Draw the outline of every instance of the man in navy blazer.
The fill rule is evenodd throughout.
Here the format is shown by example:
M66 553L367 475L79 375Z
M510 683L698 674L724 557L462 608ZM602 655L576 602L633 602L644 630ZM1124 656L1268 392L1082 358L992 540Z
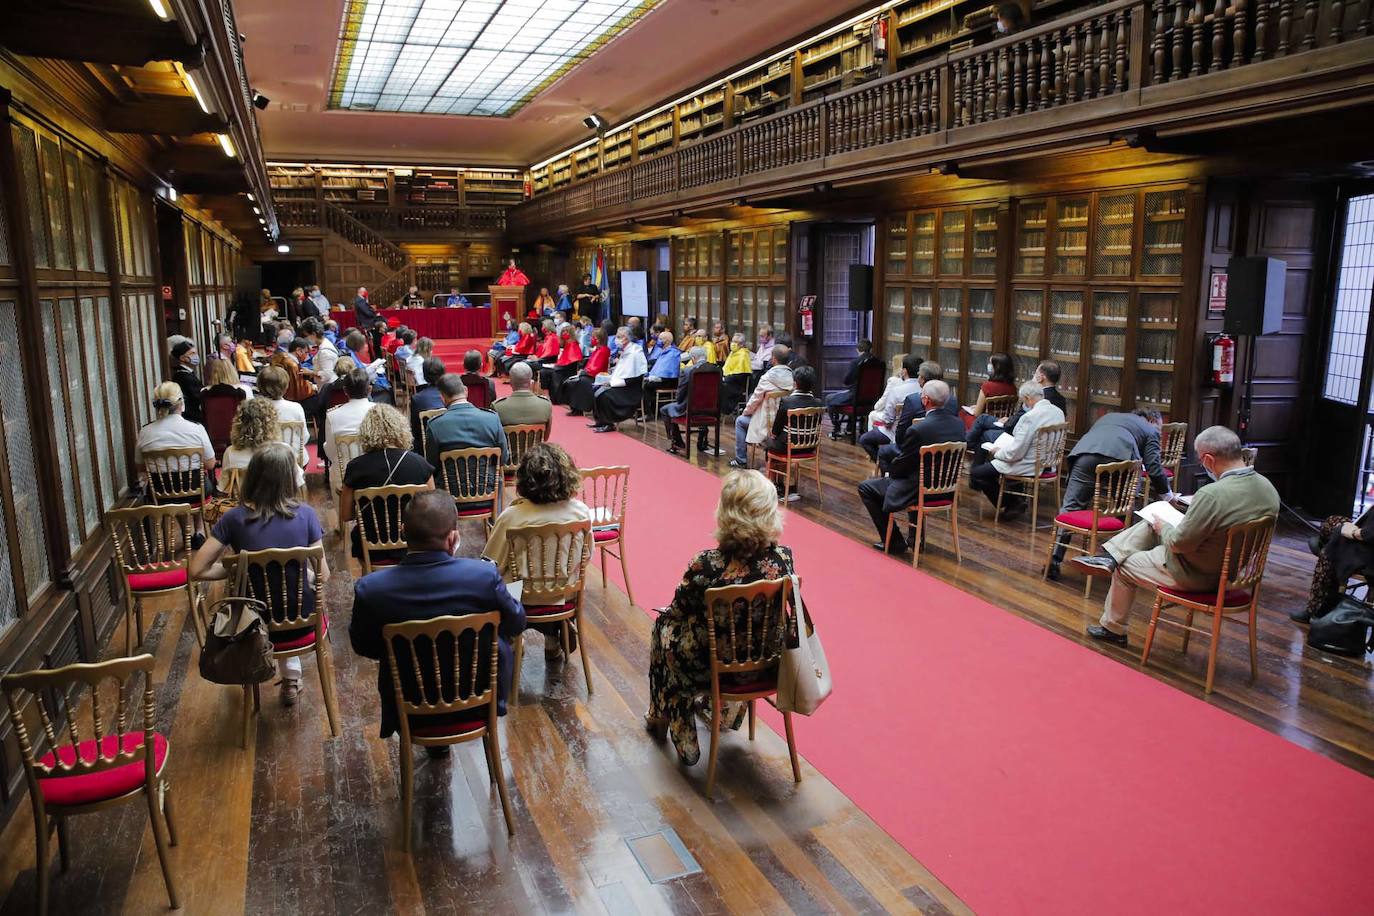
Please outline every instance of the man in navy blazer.
M911 425L901 442L900 450L891 463L888 476L866 480L858 486L859 496L872 519L880 539L874 546L878 549L885 549L882 540L886 535L889 515L915 503L919 489L920 450L922 446L964 441L965 429L956 408L952 409L953 399L946 382L936 379L926 382L922 387L923 417ZM899 528L894 528L889 553L904 554L907 546Z
M498 634L498 712L504 715L513 667L512 641L527 627L523 606L509 594L498 568L489 561L453 557L458 544L457 517L454 500L441 489L417 494L408 505L404 518L409 551L399 564L385 568L357 580L349 634L353 649L362 656L380 661L377 684L381 703L381 737L385 738L398 731L400 725L382 631L385 624L495 611L501 613Z

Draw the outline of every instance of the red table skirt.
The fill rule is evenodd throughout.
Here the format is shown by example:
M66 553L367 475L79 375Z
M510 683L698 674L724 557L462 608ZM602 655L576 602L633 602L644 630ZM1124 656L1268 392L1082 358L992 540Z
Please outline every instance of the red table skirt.
M388 318L395 315L401 323L416 331L417 335L434 339L465 339L491 337L491 307L463 308L379 309L379 314ZM353 309L344 310L331 312L330 317L337 321L341 329L351 328L357 324Z

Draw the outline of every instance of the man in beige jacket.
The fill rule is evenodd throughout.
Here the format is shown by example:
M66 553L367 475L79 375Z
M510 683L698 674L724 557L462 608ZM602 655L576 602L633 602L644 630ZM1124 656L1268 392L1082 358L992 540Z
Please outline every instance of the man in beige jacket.
M769 436L779 400L795 388L790 366L791 350L783 345L774 345L772 349L771 364L759 379L748 402L735 422L735 457L728 463L731 468L748 468L747 445L763 443ZM777 397L768 397L773 392L782 392Z

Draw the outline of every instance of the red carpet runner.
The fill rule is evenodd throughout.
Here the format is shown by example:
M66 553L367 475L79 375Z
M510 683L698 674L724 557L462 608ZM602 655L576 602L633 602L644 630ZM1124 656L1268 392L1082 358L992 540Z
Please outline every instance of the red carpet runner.
M794 549L806 599L826 644L837 691L814 719L797 717L800 752L979 913L1370 913L1367 876L1374 857L1374 781L1343 767L796 515L788 515L783 541ZM556 408L554 436L583 467L630 463L632 468L627 532L635 595L645 608L666 605L691 555L709 545L718 484L714 476L623 435L594 435ZM1231 665L1220 677L1246 677ZM655 543L644 542L652 522Z

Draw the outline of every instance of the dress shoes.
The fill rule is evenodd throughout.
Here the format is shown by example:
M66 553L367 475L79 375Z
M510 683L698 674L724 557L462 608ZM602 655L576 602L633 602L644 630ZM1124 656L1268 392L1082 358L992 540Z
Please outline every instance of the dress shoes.
M1014 520L1025 514L1028 508L1027 504L1022 500L1004 507L998 517L999 522L1006 522Z
M1293 622L1303 625L1310 624L1311 618L1306 608L1292 612L1288 615Z
M1112 632L1104 627L1097 625L1089 626L1086 632L1089 637L1095 640L1108 643L1122 647L1126 647L1128 643L1128 638L1126 634L1117 634Z
M1061 578L1060 562L1051 562L1048 566L1046 571L1045 578L1050 581L1059 581Z
M1118 566L1117 562L1110 556L1096 556L1076 557L1072 561L1078 569L1086 575L1104 578L1111 578Z

